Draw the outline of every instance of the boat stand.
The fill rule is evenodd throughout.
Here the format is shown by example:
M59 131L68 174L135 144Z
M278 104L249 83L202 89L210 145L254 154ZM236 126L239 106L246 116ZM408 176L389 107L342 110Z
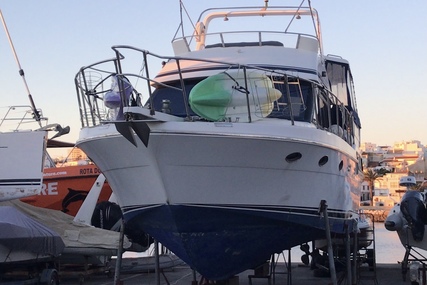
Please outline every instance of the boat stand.
M359 237L356 231L350 231L350 229L346 228L345 243L345 254L344 261L337 256L337 261L342 263L346 269L338 280L338 284L359 284L366 280L371 280L374 284L378 285L376 269L375 240L375 235L374 222L371 228L366 230L367 232L367 237ZM370 232L373 237L368 237ZM367 247L366 244L370 244Z
M121 285L122 283L120 280L120 273L122 262L123 249L124 237L124 231L125 223L123 217L121 223L120 234L119 245L117 255L117 259L115 267L114 281L114 285Z
M403 281L406 281L406 277L409 270L409 272L411 282L416 282L415 284L420 284L425 285L427 280L427 258L414 248L407 244L405 246L405 253L404 258L401 264L402 268L402 277ZM421 281L422 283L417 282L417 281Z
M287 274L287 285L292 285L291 258L291 249L289 249L284 251L279 254L275 254L271 255L270 261L263 264L253 269L255 274L248 275L249 285L252 285L252 279L262 278L268 280L268 285L275 285L276 278L276 274ZM285 271L281 272L277 271L277 267L280 256L284 257L283 258L285 267ZM286 260L285 253L288 250L288 256Z
M346 284L356 284L355 278L356 274L356 269L354 259L353 257L356 256L357 252L357 246L353 246L353 250L351 253L351 236L350 231L348 226L346 225L345 233L346 231L344 243L345 243L345 263L344 261L346 269L345 273L341 275L338 279L338 284L342 284L345 281ZM356 245L357 241L356 242L355 240L353 245ZM357 233L355 236L357 239ZM338 259L339 261L339 256Z
M123 246L124 234L124 230L125 224L123 220L122 218L122 221L120 235L120 240L115 267L114 281L114 285L121 285L124 283L120 280L120 276L122 265ZM155 260L155 283L156 285L160 285L160 281L161 275L162 275L167 285L170 285L170 283L163 271L164 270L160 268L160 261L159 244L157 240L154 240Z
M170 283L165 274L164 273L163 269L160 268L160 261L159 244L157 240L154 240L155 254L155 267L156 281L156 285L160 285L160 274L162 275L167 285L170 285Z
M321 200L319 210L319 214L324 216L325 222L325 229L327 241L327 246L329 262L329 269L331 277L331 280L333 285L337 285L337 277L336 273L334 256L332 246L332 241L328 216L326 200Z
M410 281L419 284L423 284L423 285L427 284L427 258L413 247L409 245L409 226L406 229L406 241L404 246L405 248L405 254L403 260L401 264L402 272L402 277L403 281L406 281L406 277L408 270L410 275Z
M271 281L273 273L273 271L275 267L275 263L274 254L273 256L272 254L271 259L269 263L268 261L253 269L254 270L254 274L248 276L249 281L249 285L252 285L252 279L259 279L259 278L263 279L267 279L268 283L268 285L272 285L272 281Z
M374 218L373 214L365 214L363 215L369 215L372 222L372 228L365 231L372 234L371 237L359 237L355 233L354 248L354 252L356 253L355 268L356 278L354 279L357 283L353 282L353 284L358 284L362 280L372 280L374 284L378 285L376 265L376 255L375 232L375 227ZM361 245L369 243L371 244L367 247L362 247Z
M338 256L334 255L332 246L332 242L328 218L327 205L325 200L322 200L320 204L319 213L323 215L325 219L325 228L328 246L329 269L331 277L331 281L333 285L342 284L359 284L361 280L372 280L374 284L378 285L376 270L375 239L375 229L374 224L372 221L372 228L366 230L368 234L367 237L358 237L357 231L351 230L347 227L345 230L345 237L344 241L345 245L345 254L344 261ZM338 280L335 267L335 262L339 262L345 266L345 270ZM353 245L353 249L351 251L351 245ZM372 215L371 219L373 222L373 217ZM368 244L368 246L362 246Z
M287 285L292 285L292 281L291 256L291 249L288 249L288 258L286 261L285 252L286 250L281 253L282 256L284 261L285 269L287 271L283 272L276 272L276 265L277 265L280 254L278 255L272 267L273 285L275 285L275 275L278 274L286 274L287 276ZM274 256L273 254L272 259Z

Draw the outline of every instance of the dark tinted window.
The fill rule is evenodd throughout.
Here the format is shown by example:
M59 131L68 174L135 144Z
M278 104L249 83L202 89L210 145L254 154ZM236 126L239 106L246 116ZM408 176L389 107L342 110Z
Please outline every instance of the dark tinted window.
M163 86L155 89L153 93L153 104L156 111L162 111L162 100L170 100L170 106L171 114L177 116L182 117L186 117L187 115L182 91L177 90L172 88L168 88ZM187 99L188 104L188 96L191 90L198 82L203 79L197 80L185 80L185 88ZM177 82L168 83L168 85L181 89L180 81L175 81ZM188 107L191 116L196 116L196 114L191 111L190 107ZM149 104L149 101L146 102Z

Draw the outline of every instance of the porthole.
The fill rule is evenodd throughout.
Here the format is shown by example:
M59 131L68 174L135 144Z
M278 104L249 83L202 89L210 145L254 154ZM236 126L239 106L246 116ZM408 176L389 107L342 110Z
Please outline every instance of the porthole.
M302 154L298 152L293 152L295 153L292 153L287 156L286 157L286 161L290 163L293 162L297 161L297 160L301 159L302 155Z
M341 162L339 164L339 171L341 171L343 167L343 162L341 159Z
M324 156L319 160L318 165L321 166L325 165L328 161L328 156Z

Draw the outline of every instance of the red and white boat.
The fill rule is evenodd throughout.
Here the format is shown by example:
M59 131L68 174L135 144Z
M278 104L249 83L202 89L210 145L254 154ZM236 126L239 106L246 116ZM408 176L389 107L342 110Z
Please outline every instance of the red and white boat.
M75 216L97 178L101 173L98 167L93 164L89 164L85 165L79 165L60 167L44 168L43 173L43 186L39 194L21 199L21 201L25 202L34 206L62 211L70 215ZM97 202L107 201L111 195L112 192L108 182L104 181L101 192Z

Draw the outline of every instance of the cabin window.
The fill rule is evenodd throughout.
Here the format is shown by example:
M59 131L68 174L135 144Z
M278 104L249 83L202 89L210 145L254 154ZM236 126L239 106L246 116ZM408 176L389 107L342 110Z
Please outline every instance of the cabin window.
M182 117L187 117L184 99L181 91L176 89L160 86L154 90L153 94L152 94L154 110L161 112L163 105L163 100L169 100L170 104L169 105L170 110L170 114L175 116ZM187 98L192 88L202 79L196 80L188 80L184 81L186 93ZM174 82L168 83L168 85L177 88L181 88L181 81L176 81ZM190 116L196 116L196 114L188 107L190 112ZM150 101L148 99L147 106L148 106Z
M350 111L356 110L356 104L354 88L353 79L348 64L341 63L330 61L326 61L326 68L330 85L331 91L346 108Z
M310 122L312 118L313 91L311 83L304 81L292 81L290 78L289 81L290 103L287 94L286 85L280 80L274 79L274 85L276 89L280 90L283 95L274 103L274 108L272 112L268 117L273 118L278 118L290 120L291 118L291 109L295 121L305 121Z
M327 62L327 72L331 90L334 95L346 106L349 106L351 102L348 97L347 74L347 70L346 66L338 63Z
M317 118L319 126L320 126L325 129L329 128L330 124L331 126L330 119L330 104L328 99L325 93L321 92L318 97L318 103Z
M305 121L309 122L312 120L313 100L313 89L311 83L304 81L292 82L290 79L289 89L291 102L289 105L285 84L281 81L274 81L274 87L282 92L283 95L274 103L274 109L268 117L272 118L291 119L291 113L290 109L291 107L295 121ZM179 89L181 89L181 84L179 80L177 81L167 83L168 85L177 89L161 86L155 89L152 94L152 98L154 110L161 112L163 105L163 100L169 100L170 104L169 107L171 115L182 117L187 117L185 105L182 93ZM199 78L184 81L187 100L191 90L198 83L205 78ZM189 106L190 116L197 116ZM146 104L146 108L151 103L149 99Z

